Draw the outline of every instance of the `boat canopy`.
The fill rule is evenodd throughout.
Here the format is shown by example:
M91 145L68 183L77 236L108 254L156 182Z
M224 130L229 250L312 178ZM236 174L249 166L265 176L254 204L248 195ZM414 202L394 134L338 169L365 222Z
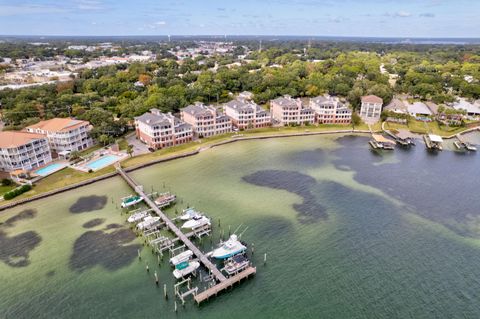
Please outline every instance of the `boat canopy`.
M394 144L394 142L388 139L381 135L377 134L372 134L372 138L378 143L385 143Z
M432 134L428 134L428 136L430 140L431 141L437 143L442 143L443 141L442 137L441 137L437 135Z

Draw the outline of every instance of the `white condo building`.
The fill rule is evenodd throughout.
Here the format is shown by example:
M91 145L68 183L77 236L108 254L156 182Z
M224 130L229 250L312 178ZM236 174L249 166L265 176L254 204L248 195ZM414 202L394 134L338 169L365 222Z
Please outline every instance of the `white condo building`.
M41 121L33 125L27 127L26 131L33 133L45 135L48 139L51 150L57 153L63 152L80 151L92 146L94 144L93 140L88 134L92 127L88 121L78 120L70 118L54 118L49 120Z
M314 110L317 123L324 124L348 124L351 122L352 112L348 106L341 102L339 98L332 96L327 95L323 96L320 96L310 99L310 107Z
M23 170L28 171L44 165L52 161L52 159L48 140L44 135L25 132L8 131L0 132L0 169L4 171L11 172L17 170Z

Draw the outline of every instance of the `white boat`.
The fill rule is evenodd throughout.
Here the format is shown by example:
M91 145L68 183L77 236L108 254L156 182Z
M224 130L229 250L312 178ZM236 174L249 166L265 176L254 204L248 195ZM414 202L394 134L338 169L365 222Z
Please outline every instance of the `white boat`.
M220 259L225 259L241 253L245 251L248 248L242 244L238 239L237 235L233 234L232 234L228 240L221 244L218 248L213 251L211 255L213 258Z
M175 266L183 262L188 262L193 255L193 253L191 250L187 250L171 258L170 259L170 263L174 266Z
M143 221L137 224L137 228L140 230L143 230L151 227L159 223L160 219L160 217L157 217L147 216Z
M136 196L132 195L122 199L121 207L124 208L126 208L137 204L143 201L143 198L140 196Z
M174 277L177 279L181 279L181 278L190 274L200 267L200 263L196 261L191 261L193 262L183 262L177 265L176 264L176 268L173 272Z
M197 211L192 208L188 208L183 210L183 214L179 216L179 219L182 220L187 221L195 217L200 217L201 215L201 213Z
M196 216L191 219L183 224L182 227L183 228L189 229L198 228L206 225L210 225L210 219L204 216L200 215L198 216Z
M151 215L147 212L149 211L141 211L136 213L135 213L128 217L127 221L130 223L137 223L141 221L145 218Z
M229 259L225 264L224 270L228 275L232 275L237 273L243 270L249 266L249 261L245 256L241 255L237 255Z
M160 194L160 196L155 200L155 204L159 207L162 208L170 205L176 201L176 195L175 195L168 192L166 193Z

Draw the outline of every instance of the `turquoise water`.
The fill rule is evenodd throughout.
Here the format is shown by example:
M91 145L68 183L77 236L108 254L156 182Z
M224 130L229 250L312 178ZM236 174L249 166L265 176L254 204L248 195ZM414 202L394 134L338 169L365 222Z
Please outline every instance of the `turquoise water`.
M42 176L47 176L60 169L66 166L65 164L55 163L53 163L35 171L36 174Z
M97 170L112 164L120 159L119 158L119 157L115 155L106 155L85 165L87 167L93 170Z
M212 218L213 237L196 242L206 252L219 242L219 234L242 224L248 228L241 240L255 245L255 254L247 253L257 268L257 275L198 308L189 297L186 304L174 313L173 276L167 258L160 262L141 238L135 238L125 222L127 215L119 213L120 199L132 193L123 180L117 177L3 212L0 219L0 318L345 318L479 318L480 264L480 200L478 193L480 154L462 154L445 150L436 154L428 153L421 143L409 150L398 149L382 156L370 150L367 137L349 136L312 136L235 143L203 152L196 156L160 164L130 173L133 178L144 185L145 191L172 192L178 196L177 204L165 212L171 216L190 205ZM195 279L193 284L203 291L205 284ZM163 298L163 284L169 292L168 301ZM159 288L154 283L155 270L160 280ZM137 249L141 250L142 260L137 259ZM267 264L263 264L263 254L267 252Z

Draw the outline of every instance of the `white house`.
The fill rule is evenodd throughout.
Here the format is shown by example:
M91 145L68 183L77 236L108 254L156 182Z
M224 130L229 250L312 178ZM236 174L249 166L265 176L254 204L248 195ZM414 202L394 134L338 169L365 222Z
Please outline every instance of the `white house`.
M380 97L373 95L369 95L361 97L361 109L359 115L365 123L369 124L373 124L379 121L381 116L383 101Z

